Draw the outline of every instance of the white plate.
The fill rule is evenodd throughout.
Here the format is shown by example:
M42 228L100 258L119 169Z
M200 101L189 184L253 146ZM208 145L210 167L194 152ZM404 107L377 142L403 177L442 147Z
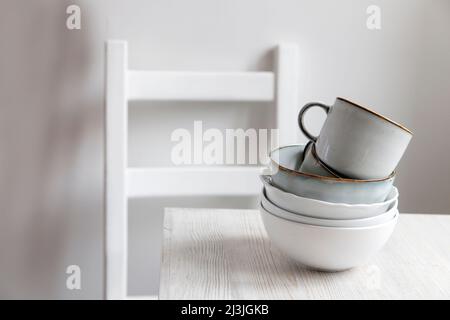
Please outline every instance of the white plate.
M399 194L396 187L392 187L392 189L388 196L386 201L372 204L349 204L328 202L299 196L284 191L271 184L267 176L260 176L265 186L267 198L275 205L285 210L311 217L326 219L359 219L372 217L378 215L387 211L398 198Z
M362 265L368 261L371 257L381 249L388 240L394 229L398 219L398 214L392 219L385 223L370 227L358 228L335 228L315 226L291 221L281 218L269 213L264 208L260 207L261 216L267 233L273 244L291 258L305 265L316 269L328 271L339 271Z
M385 223L385 222L390 221L398 212L397 207L397 203L396 201L388 211L379 215L373 217L360 219L327 219L315 218L291 212L278 207L269 200L266 195L264 188L261 197L261 203L263 208L272 214L285 219L305 224L328 227L367 227Z

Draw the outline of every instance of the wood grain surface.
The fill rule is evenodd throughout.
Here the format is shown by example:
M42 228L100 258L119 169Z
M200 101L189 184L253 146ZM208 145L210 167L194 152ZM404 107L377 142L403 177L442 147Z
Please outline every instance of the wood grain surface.
M181 209L173 208L166 209L164 225L164 237L159 299L450 299L450 215L401 214L397 227L388 243L367 265L344 272L327 273L310 270L291 260L273 246L268 238L258 212L253 210L203 209Z

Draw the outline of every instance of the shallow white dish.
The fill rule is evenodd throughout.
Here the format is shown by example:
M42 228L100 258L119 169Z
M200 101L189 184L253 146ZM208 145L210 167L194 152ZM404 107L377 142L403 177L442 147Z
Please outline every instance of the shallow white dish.
M276 246L288 256L304 265L317 269L325 271L340 271L363 265L365 263L385 245L392 233L398 220L398 214L388 222L370 227L358 228L336 228L315 226L291 221L273 215L260 206L260 210L263 222L268 235L272 242Z
M294 194L286 192L270 183L270 176L263 176L261 178L265 187L267 198L275 205L285 210L311 217L326 219L358 219L369 218L378 215L387 211L398 198L399 193L396 187L393 187L386 200L387 201L370 204L350 204L329 202L298 196Z
M307 216L282 209L271 202L267 197L264 188L261 195L261 204L263 208L272 214L285 219L305 224L328 227L342 227L346 228L361 227L368 227L384 223L390 221L398 213L397 204L397 200L387 212L372 217L360 219L324 219Z

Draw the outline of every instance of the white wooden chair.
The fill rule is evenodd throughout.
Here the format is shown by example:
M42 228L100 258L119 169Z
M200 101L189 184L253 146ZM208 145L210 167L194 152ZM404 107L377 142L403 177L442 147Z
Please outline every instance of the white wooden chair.
M296 139L297 88L298 84L297 46L293 44L284 44L277 47L276 72L189 72L128 70L127 44L125 41L113 40L106 43L106 173L105 177L106 229L106 299L127 299L127 227L127 206L128 198L137 197L182 196L195 196L258 195L261 187L258 177L261 168L248 166L210 167L140 168L134 169L127 166L128 110L128 101L137 100L184 100L207 101L274 101L276 106L277 122L280 144L294 143Z

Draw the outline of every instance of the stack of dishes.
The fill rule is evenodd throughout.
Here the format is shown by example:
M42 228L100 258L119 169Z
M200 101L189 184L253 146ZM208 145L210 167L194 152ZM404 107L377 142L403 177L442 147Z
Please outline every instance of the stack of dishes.
M270 174L261 176L264 186L261 196L260 211L266 230L272 242L289 256L299 262L315 269L330 271L344 270L364 264L387 242L393 231L398 220L398 189L393 185L395 174L393 170L384 177L354 178L345 177L327 166L317 155L315 151L316 144L320 143L315 136L312 142L305 145L292 145L279 148L270 153ZM360 168L364 161L359 158L355 167ZM377 136L374 130L368 137L373 140ZM345 106L334 107L336 113ZM367 166L367 175L371 174L371 167ZM365 135L358 132L358 137ZM364 146L370 149L370 144ZM356 111L349 109L352 114ZM348 166L350 171L354 167ZM365 126L370 131L370 126ZM328 152L331 148L325 148ZM392 170L388 167L384 170Z

